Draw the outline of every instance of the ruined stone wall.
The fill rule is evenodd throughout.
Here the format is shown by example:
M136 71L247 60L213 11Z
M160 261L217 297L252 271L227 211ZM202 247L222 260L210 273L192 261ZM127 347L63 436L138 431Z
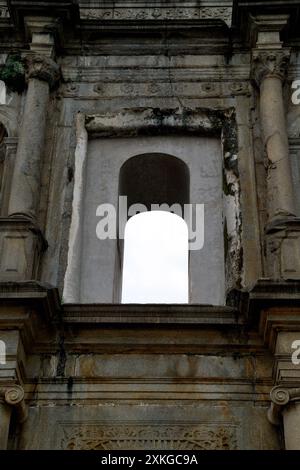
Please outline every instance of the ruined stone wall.
M299 2L285 2L284 10L267 1L254 11L246 1L208 0L189 2L64 2L44 3L0 1L0 79L6 83L6 102L0 105L0 120L6 131L1 187L0 252L0 339L6 343L7 362L0 366L0 447L18 449L261 449L300 448L300 436L290 439L298 414L299 367L291 362L292 344L299 336L300 265L299 230L300 199L299 195L300 107L291 103L292 84L300 75L298 26L293 23L300 9ZM218 250L207 251L207 263L219 257L206 281L208 294L186 305L119 305L113 297L114 281L112 262L110 277L101 266L91 274L102 276L110 290L101 296L88 276L88 269L80 271L81 256L86 257L84 235L94 228L83 217L84 198L90 179L84 177L84 164L93 164L111 190L118 185L115 168L136 149L161 152L160 143L166 153L180 152L186 162L201 170L201 188L194 176L194 194L221 200L222 228ZM201 292L199 261L196 257L193 266L195 292ZM98 150L107 152L101 169L96 166ZM70 294L88 286L81 299ZM197 145L208 148L197 160ZM215 159L217 152L221 170L215 173ZM114 148L113 162L106 156ZM268 100L274 108L270 118Z

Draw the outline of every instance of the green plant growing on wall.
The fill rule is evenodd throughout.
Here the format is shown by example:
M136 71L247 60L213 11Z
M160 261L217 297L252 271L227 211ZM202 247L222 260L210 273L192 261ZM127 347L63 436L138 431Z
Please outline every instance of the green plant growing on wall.
M20 93L24 90L25 86L25 73L24 64L22 59L20 55L16 54L8 56L8 57L4 66L0 71L0 80L2 80L10 90Z

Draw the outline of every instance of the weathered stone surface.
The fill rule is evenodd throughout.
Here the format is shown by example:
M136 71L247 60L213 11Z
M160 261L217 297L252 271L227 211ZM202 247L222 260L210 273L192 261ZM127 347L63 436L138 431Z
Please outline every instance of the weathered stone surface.
M25 429L29 425L35 429L46 429L43 424L51 419L56 432L52 435L46 434L46 440L41 442L36 433L29 433L25 430L20 446L22 449L43 448L70 449L135 449L147 449L151 448L160 449L183 449L190 450L219 449L256 448L261 449L272 448L277 449L276 436L265 416L265 408L256 409L250 404L242 410L239 406L230 408L224 404L204 406L194 403L187 406L182 402L172 405L163 406L144 402L144 407L140 403L133 405L118 403L113 407L108 403L101 406L90 406L86 408L84 414L81 407L72 406L73 419L70 420L68 408L58 409L54 406L51 417L48 407L31 409L31 415L25 425ZM255 437L254 428L257 428L259 422L260 435ZM247 427L241 426L245 419L248 423Z
M49 86L47 82L32 78L29 83L26 99L22 125L20 133L13 175L9 206L8 211L10 215L23 215L35 219L38 200L38 194L40 181L41 163L44 141L44 137L46 122L46 112L49 95Z
M300 78L299 25L300 2L286 0L283 12L277 1L259 2L220 0L158 2L130 1L120 2L0 0L0 76L6 77L5 97L0 104L0 340L5 343L6 363L0 363L0 447L19 449L280 449L299 449L299 399L300 380L299 365L292 362L293 344L300 340L299 167L299 106L292 103L290 84ZM190 303L185 305L119 305L123 246L115 240L99 242L95 235L97 204L118 201L120 168L132 157L151 153L180 158L190 174L188 200L206 205L205 248L190 254Z

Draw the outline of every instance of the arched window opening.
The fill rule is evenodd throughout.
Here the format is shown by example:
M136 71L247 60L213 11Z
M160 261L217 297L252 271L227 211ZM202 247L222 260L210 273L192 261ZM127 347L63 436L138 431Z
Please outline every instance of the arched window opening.
M223 216L222 171L222 158L219 139L213 138L173 135L104 138L99 136L87 141L87 136L84 130L84 145L81 149L81 142L79 138L77 150L79 154L76 165L73 206L67 269L65 279L64 298L67 303L108 303L120 304L122 300L123 273L125 244L124 239L125 228L135 215L159 211L172 212L178 216L181 209L189 231L188 269L189 304L200 304L224 305L225 287ZM165 205L176 206L167 210Z
M150 211L153 204L167 204L171 206L179 203L183 211L184 205L189 202L189 173L187 165L180 159L170 155L158 153L150 153L132 157L125 162L121 168L120 175L119 194L127 196L128 200L128 207L137 204L144 204Z
M189 203L189 172L187 166L181 159L167 154L157 153L149 153L132 157L125 162L120 170L119 195L127 198L128 211L126 228L122 227L120 231L121 236L119 242L119 264L120 268L119 279L119 291L117 295L125 303L185 303L189 301L188 256L188 228L183 219L184 215L184 205ZM121 215L120 219L125 220Z
M127 222L125 230L125 236L123 270L122 303L189 303L188 259L188 229L184 219L174 214L163 211L151 211L136 215Z

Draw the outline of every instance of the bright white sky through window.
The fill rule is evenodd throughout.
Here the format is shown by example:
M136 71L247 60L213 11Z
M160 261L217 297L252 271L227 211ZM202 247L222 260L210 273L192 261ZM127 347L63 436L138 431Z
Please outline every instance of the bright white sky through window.
M152 211L139 214L131 218L127 223L125 229L122 298L122 303L188 303L188 228L182 217L163 211Z

